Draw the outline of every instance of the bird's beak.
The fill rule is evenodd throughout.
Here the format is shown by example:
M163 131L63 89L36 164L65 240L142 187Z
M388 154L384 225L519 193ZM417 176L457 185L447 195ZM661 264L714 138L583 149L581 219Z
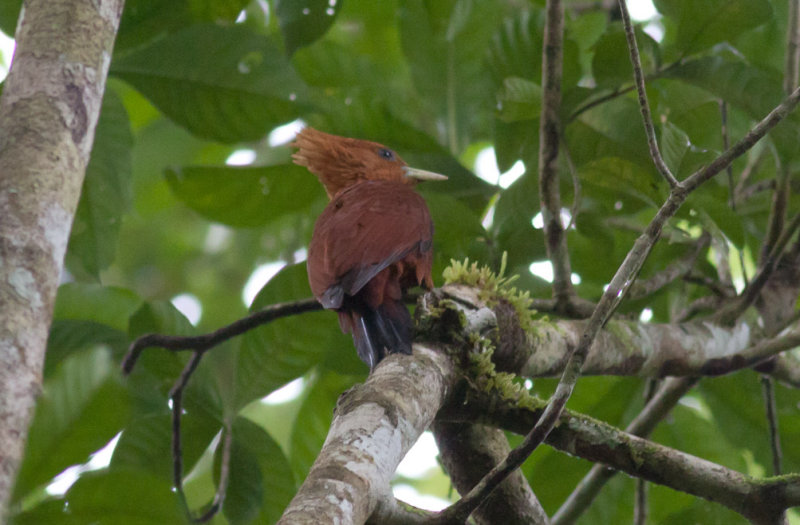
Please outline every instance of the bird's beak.
M449 178L447 176L433 172L414 168L407 166L403 168L404 174L407 177L414 178L420 180L446 180Z

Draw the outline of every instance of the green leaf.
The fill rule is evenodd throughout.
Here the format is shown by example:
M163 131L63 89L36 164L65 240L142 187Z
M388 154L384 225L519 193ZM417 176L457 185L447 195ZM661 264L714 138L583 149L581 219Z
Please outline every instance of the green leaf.
M664 161L673 174L677 174L683 160L691 145L687 134L670 122L664 122L661 127L662 130L660 144L660 148Z
M681 56L700 51L724 41L731 41L744 32L766 22L772 15L772 9L768 0L654 0L655 7L675 24L674 34L668 34L667 39L676 49Z
M304 87L284 56L265 37L252 32L241 26L196 25L159 40L120 59L112 64L111 73L133 85L167 116L199 137L230 143L234 142L259 139L274 127L296 118L299 110L299 101L304 98Z
M114 470L136 470L145 471L171 483L173 479L172 432L172 416L166 413L161 414L151 414L131 420L123 432L114 450L109 469ZM184 473L188 474L221 428L220 422L212 418L203 417L202 413L193 412L182 416L181 427ZM168 408L162 403L164 412Z
M62 360L73 353L85 350L100 345L106 345L110 347L114 355L121 355L125 350L130 342L126 332L94 321L55 319L51 325L45 358L44 378L49 378Z
M102 525L150 525L157 523L181 524L187 522L179 504L178 498L167 481L143 472L134 470L102 471L83 475L67 493L68 511L79 523L90 523Z
M350 376L344 376L334 372L324 372L316 378L301 406L291 433L291 447L290 458L292 469L297 480L305 479L325 440L333 418L334 409L339 396L354 383L354 378Z
M54 319L61 320L72 320L91 321L108 326L117 330L127 332L130 317L142 304L142 300L129 290L115 287L107 287L97 284L75 283L68 283L59 287L54 312Z
M531 120L538 119L541 111L541 103L542 91L539 85L531 81L517 77L509 77L504 80L502 88L498 96L498 118L505 122L514 122L522 120Z
M290 56L299 48L311 44L325 33L332 24L341 8L342 2L329 2L329 0L307 0L303 1L291 0L276 0L275 11L281 31L283 35L287 52Z
M64 360L55 374L44 384L43 393L38 402L35 415L29 431L26 452L15 487L15 500L37 487L47 482L69 466L86 462L91 454L106 445L122 427L127 419L129 405L127 392L119 385L115 378L118 373L107 349L98 347L72 355Z
M107 268L114 258L122 216L131 206L131 151L133 139L127 114L121 100L111 88L105 93L91 154L84 181L81 196L72 227L67 259L67 264L72 273L85 272L99 280L99 271Z
M592 71L597 86L614 88L622 84L630 84L634 80L632 67L625 33L620 24L609 25L606 31L595 45L592 63ZM643 71L646 75L657 69L660 61L658 43L646 33L637 27L635 31Z
M324 198L324 192L318 181L305 168L291 164L264 167L194 167L174 168L167 171L167 180L173 192L182 202L208 219L236 227L254 227L266 225L280 217L292 213L308 215L312 204Z
M275 441L262 428L245 418L239 417L234 421L230 463L230 478L223 513L230 523L236 525L248 523L275 523L291 500L296 491L294 477L288 461ZM219 464L222 447L218 445L216 453L216 463Z
M490 107L480 103L491 95L491 80L484 67L485 50L496 28L502 19L503 10L496 0L451 0L435 2L424 2L420 0L404 0L400 8L399 28L403 50L417 91L422 95L419 101L427 111L446 123L446 140L452 152L460 151L473 134L480 134L491 117ZM462 111L467 106L472 111Z
M337 325L336 314L324 311L308 313L276 320L250 331L243 335L236 366L236 392L237 406L241 407L254 400L265 396L282 385L306 373L312 366L325 362L338 368L345 367L355 372L365 370L357 359L349 337L344 336ZM305 263L285 267L265 285L254 300L251 310L255 311L271 304L311 297Z
M519 77L541 83L541 65L544 19L543 12L523 10L507 17L494 34L489 49L489 65L495 85L499 85L508 77ZM563 56L562 89L567 91L577 84L581 76L578 45L569 37L564 40Z
M0 31L1 31L10 37L14 36L16 30L17 22L22 5L22 0L7 0L0 3ZM11 57L4 57L7 64L11 62Z
M235 21L240 12L247 6L249 0L126 0L117 37L115 41L115 53L124 52L142 45L158 37L182 29L199 22Z
M430 191L425 193L425 199L429 207L434 225L434 254L435 260L434 277L449 264L451 259L461 259L470 256L475 260L473 249L477 243L485 239L487 235L481 223L480 218L473 210L448 194Z
M497 246L496 253L508 252L508 267L517 271L519 267L525 268L519 273L529 274L528 267L532 261L546 259L545 244L542 230L534 229L531 221L539 211L538 188L538 180L534 172L528 171L508 188L502 191L495 207L492 229Z
M604 157L588 163L580 167L578 175L583 183L604 188L616 190L637 198L654 207L658 207L663 200L659 180L651 171L644 170L640 166L624 159L613 157Z
M666 73L669 77L677 78L706 90L746 113L752 119L761 120L780 103L783 97L781 86L781 76L775 71L760 69L747 63L736 57L727 55L701 58L684 63L671 69ZM770 134L781 154L788 159L795 158L798 152L796 147L797 137L800 133L800 119L795 112L785 119Z

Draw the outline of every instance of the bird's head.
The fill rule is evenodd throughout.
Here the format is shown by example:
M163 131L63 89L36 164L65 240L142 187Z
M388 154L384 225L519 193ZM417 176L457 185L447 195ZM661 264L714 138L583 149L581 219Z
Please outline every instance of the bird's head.
M412 185L421 180L446 180L446 176L409 167L394 151L378 143L365 140L349 138L328 134L306 126L297 136L292 146L298 149L292 156L295 163L308 168L310 172L317 176L325 188L330 199L341 190L359 182L370 180L390 180Z

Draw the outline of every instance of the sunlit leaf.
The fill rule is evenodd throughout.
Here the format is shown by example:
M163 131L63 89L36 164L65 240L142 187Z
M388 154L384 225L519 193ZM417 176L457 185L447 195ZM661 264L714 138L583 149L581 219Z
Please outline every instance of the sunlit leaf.
M46 382L28 435L26 455L17 478L15 489L16 499L40 485L49 481L67 467L88 461L90 454L100 449L112 439L128 418L128 393L113 376L118 373L110 358L108 350L99 347L72 355L64 360L55 374Z

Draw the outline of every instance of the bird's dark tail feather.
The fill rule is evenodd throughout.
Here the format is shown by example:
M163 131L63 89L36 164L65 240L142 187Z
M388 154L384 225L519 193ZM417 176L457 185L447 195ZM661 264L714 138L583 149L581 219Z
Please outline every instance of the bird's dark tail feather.
M410 314L403 301L389 301L374 309L367 306L353 310L352 315L352 332L354 341L359 357L372 369L387 355L391 353L411 354L411 345L413 337L413 324Z

